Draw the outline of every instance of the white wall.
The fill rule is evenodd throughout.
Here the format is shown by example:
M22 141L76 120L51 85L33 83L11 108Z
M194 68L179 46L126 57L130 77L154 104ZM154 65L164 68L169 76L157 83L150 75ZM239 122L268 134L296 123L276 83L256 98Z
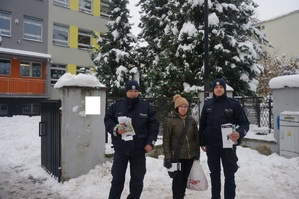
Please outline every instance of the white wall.
M299 42L299 27L298 23L299 19L299 10L283 16L275 18L271 20L261 22L258 24L261 28L262 33L264 33L274 48L265 48L265 50L271 54L275 54L277 56L281 57L286 54L287 59L299 56L299 50L298 46Z

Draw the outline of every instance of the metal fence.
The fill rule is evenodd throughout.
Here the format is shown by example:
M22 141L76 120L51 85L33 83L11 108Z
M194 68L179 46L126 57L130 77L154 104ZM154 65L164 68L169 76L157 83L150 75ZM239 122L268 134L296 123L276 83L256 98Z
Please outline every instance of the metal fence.
M273 129L274 125L273 114L273 103L272 96L268 96L267 98L261 97L235 97L235 99L238 99L241 104L244 108L246 114L251 124L255 124L259 127L268 127L269 129Z
M251 124L255 124L259 127L267 127L271 129L273 128L273 121L272 100L271 96L267 98L259 97L242 97L238 96L234 98L240 102L243 107L248 118ZM173 98L141 98L146 101L147 101L155 108L157 117L161 124L163 124L164 120L167 116L174 109ZM190 104L191 114L198 123L200 114L200 103L201 103L199 98L187 98ZM106 104L108 109L111 103L120 98L107 98Z
M140 98L150 103L154 108L156 112L156 116L158 120L160 123L160 129L162 129L165 118L173 111L174 111L174 107L173 98L168 98L164 97L166 98ZM187 98L190 108L190 114L194 117L197 122L199 121L200 103L200 102L199 98ZM107 98L106 101L106 105L107 109L115 100L121 99L119 98Z

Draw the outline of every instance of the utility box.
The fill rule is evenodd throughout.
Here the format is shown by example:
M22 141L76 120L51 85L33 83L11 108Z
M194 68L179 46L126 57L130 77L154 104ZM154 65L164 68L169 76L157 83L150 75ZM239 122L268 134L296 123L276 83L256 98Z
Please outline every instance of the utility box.
M279 127L280 126L279 134L280 138L280 155L286 157L298 157L299 155L299 112L285 111L284 111L280 113Z

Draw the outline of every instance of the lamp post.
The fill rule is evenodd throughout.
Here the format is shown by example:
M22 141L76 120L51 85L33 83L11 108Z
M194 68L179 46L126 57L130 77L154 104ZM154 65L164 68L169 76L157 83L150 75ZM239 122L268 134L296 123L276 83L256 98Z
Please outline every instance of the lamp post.
M209 66L209 57L208 52L209 54L208 30L208 0L204 0L204 96L206 100L209 96L209 83L210 85L209 76L209 71L210 73Z

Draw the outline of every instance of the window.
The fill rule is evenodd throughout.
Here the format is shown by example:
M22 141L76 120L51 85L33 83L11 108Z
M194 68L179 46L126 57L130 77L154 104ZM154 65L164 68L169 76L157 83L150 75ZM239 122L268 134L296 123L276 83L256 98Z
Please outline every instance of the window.
M41 20L27 17L24 17L24 27L23 38L26 39L36 41L42 41L42 22Z
M91 47L91 43L92 39L90 31L80 30L79 28L78 37L78 48L85 49L90 49Z
M82 74L84 74L89 71L89 67L79 66L77 66L76 69L76 73L77 75L81 73Z
M11 36L11 13L6 12L2 11L0 11L0 35L5 36Z
M54 0L54 4L57 5L64 7L67 7L68 9L69 5L69 0Z
M23 104L22 107L22 114L31 115L39 115L40 113L39 104Z
M102 17L109 18L108 12L110 11L109 2L108 0L102 0L100 6L101 4L100 11L101 9L101 14L100 14Z
M92 13L92 0L79 0L79 9L80 11L88 13Z
M8 104L0 104L0 115L4 116L2 115L8 115Z
M51 83L52 85L56 83L59 78L64 74L66 73L66 65L60 64L52 64L51 69Z
M53 44L65 46L68 46L69 44L69 28L65 26L57 25L54 24L53 37Z
M265 26L264 25L261 25L257 26L257 29L260 30L260 31L265 29Z
M20 67L20 76L27 77L35 77L40 78L42 77L41 73L42 75L42 67L41 63L23 62L25 61L21 62Z
M11 73L11 65L10 60L2 59L0 59L0 75L10 75Z
M32 77L41 77L42 71L42 67L40 63L32 63Z
M22 62L20 65L20 75L23 76L29 77L30 75L30 63Z

